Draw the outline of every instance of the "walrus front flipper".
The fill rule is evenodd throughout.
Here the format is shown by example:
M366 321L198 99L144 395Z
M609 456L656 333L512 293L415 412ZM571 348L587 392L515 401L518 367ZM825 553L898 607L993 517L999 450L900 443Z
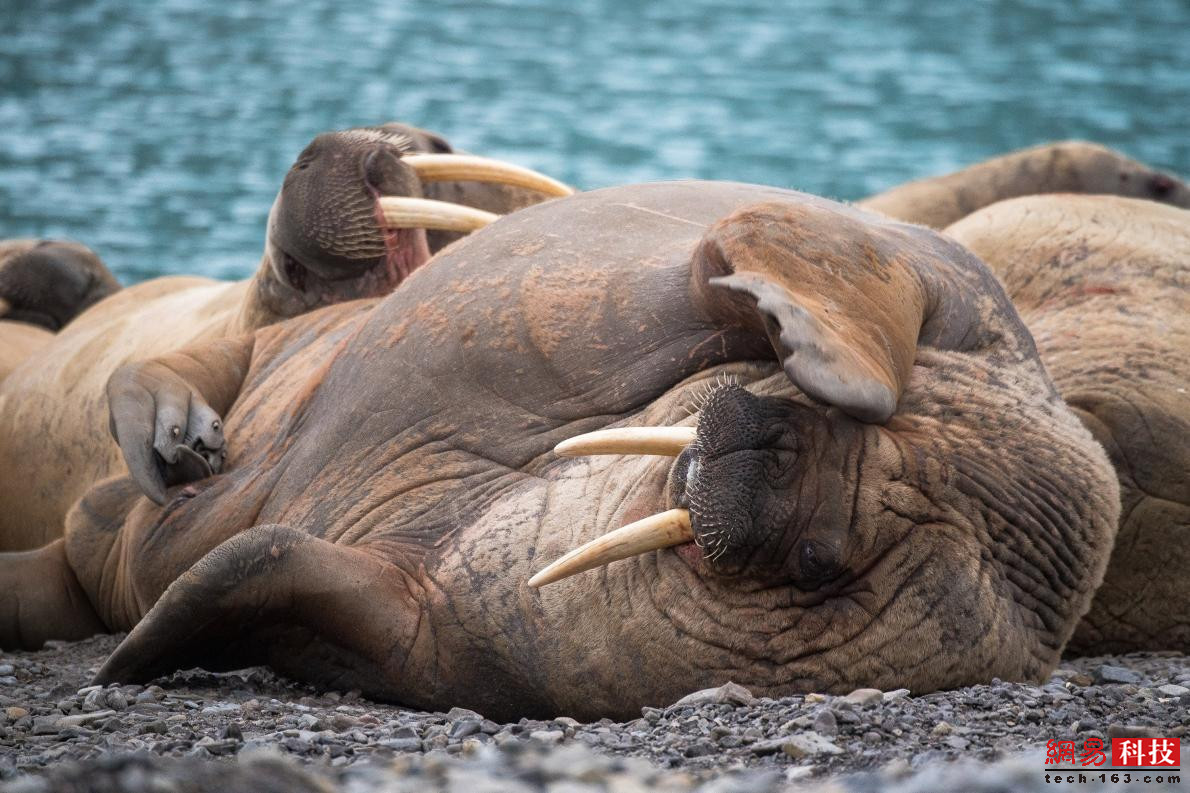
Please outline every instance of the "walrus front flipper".
M890 418L911 375L919 345L962 351L986 350L1009 339L1028 338L1011 305L987 268L965 249L923 229L812 201L797 203L771 201L744 207L716 223L705 235L694 262L695 289L712 315L767 335L790 380L805 393L864 422L883 423ZM1009 352L1025 358L1036 355L1030 347Z
M20 552L0 553L0 650L22 649L29 650L39 649L48 639L76 640L109 632L96 613L65 556L63 539L59 539L37 550Z
M176 579L101 668L95 683L142 682L179 669L197 666L218 671L265 663L289 676L343 690L356 688L374 697L398 698L397 686L406 678L406 655L418 637L420 596L415 583L399 569L355 548L337 545L278 524L255 527L222 543Z

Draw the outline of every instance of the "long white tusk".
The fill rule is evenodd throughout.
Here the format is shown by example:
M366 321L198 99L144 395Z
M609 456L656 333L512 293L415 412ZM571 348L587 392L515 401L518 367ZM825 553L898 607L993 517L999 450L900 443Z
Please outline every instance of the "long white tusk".
M500 217L485 211L449 202L407 197L386 196L379 199L386 226L390 228L419 228L450 231L469 232L485 227Z
M446 154L411 154L403 156L401 161L413 168L420 178L426 182L449 181L472 181L507 184L537 191L552 196L570 196L576 191L567 185L548 176L524 167L498 160L470 155Z
M538 588L587 570L636 555L692 541L694 537L688 509L672 509L645 518L606 534L571 551L534 575L528 582L529 586Z
M573 437L559 443L554 450L557 455L572 456L610 454L635 454L677 456L695 439L696 431L694 427L679 426L675 427L624 427L596 431Z

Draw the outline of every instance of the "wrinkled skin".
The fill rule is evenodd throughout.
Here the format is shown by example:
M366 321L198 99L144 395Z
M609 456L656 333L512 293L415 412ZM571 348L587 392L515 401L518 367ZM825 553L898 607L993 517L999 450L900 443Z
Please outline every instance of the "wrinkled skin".
M1107 451L1119 475L1123 511L1119 533L1104 582L1069 645L1071 652L1092 654L1171 649L1190 653L1190 609L1186 571L1190 569L1190 267L1190 212L1140 200L1099 196L1050 196L1017 199L995 205L946 229L948 233L982 257L999 275L1035 339L1043 361L1067 403Z
M1156 170L1105 147L1080 141L1066 141L1021 150L977 164L948 175L907 183L861 201L858 205L896 219L941 229L984 207L1006 199L1042 193L1077 193L1115 195L1141 198L1185 208L1190 207L1190 187L1173 175Z
M143 680L180 666L232 667L264 662L297 678L424 708L463 705L503 720L521 715L626 716L694 689L734 679L762 695L904 686L920 692L1001 678L1038 680L1050 671L1103 575L1118 516L1117 482L1105 454L1056 394L1011 303L980 260L938 234L799 193L746 185L686 182L598 190L519 211L451 247L384 300L342 304L246 335L121 368L108 384L113 425L138 480L118 476L94 487L70 514L65 540L0 563L0 639L7 646L104 630L133 630L97 676L100 682ZM163 507L140 495L144 453L161 437L153 397L179 390L225 419L231 452L223 473L169 489ZM698 542L648 553L534 591L525 580L564 551L636 519L687 502ZM562 439L606 426L696 424L698 438L682 458L636 456L559 459L550 450Z
M158 278L124 289L93 305L40 350L38 358L18 367L0 386L0 471L22 471L22 477L0 476L0 550L33 549L61 536L65 515L73 503L95 482L125 469L108 429L104 383L120 364L174 351L191 344L238 335L337 302L387 294L433 252L422 229L386 230L380 226L378 197L427 195L413 170L401 162L403 153L449 151L449 144L434 134L396 123L320 135L302 152L286 176L269 216L264 255L254 277L233 283L186 276ZM161 481L184 479L196 465L217 469L222 463L223 435L208 414L206 426L159 445ZM472 186L468 196L486 196L487 206L500 210L501 196L522 201L542 200L544 196L494 185Z
M15 239L0 241L0 319L26 323L56 332L81 312L119 289L119 283L93 251L78 243L44 239ZM0 345L7 341L8 336L0 335Z

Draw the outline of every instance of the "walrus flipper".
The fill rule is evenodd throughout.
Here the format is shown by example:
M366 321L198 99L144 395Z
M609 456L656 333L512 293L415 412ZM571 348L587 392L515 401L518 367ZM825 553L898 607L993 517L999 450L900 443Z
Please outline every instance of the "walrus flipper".
M108 631L92 607L64 553L64 541L60 539L37 550L17 552L0 553L0 650L37 650L49 639L79 640Z
M216 672L265 663L293 677L342 690L358 689L374 697L395 699L401 696L393 687L402 680L407 651L418 637L419 592L406 573L360 549L334 544L283 525L256 526L222 543L175 580L104 664L94 681L98 684L143 682L179 669L199 666Z

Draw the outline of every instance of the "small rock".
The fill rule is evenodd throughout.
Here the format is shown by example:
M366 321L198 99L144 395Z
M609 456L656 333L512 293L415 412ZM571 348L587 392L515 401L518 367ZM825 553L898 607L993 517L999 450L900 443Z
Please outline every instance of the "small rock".
M533 740L546 745L554 745L560 743L564 738L564 733L559 730L536 730L529 733L529 737Z
M931 731L931 734L936 737L941 737L951 735L954 731L953 725L946 721L939 721Z
M59 733L58 717L54 716L42 716L33 718L32 735L55 735Z
M860 688L851 692L844 697L844 701L852 703L860 706L864 706L882 701L884 696L882 690L871 688Z
M748 689L732 682L728 682L716 688L709 688L694 692L683 697L674 703L673 707L710 704L725 704L735 706L747 706L755 703L755 698Z
M95 721L107 718L116 714L114 710L108 710L64 716L58 719L57 723L59 727L80 726Z
M104 692L102 687L95 686L85 695L82 705L83 712L93 712L107 709Z
M1079 673L1069 677L1067 680L1068 683L1079 687L1087 687L1093 685L1094 681L1091 677L1083 673Z
M392 738L378 741L377 745L392 749L393 751L406 752L420 751L422 748L422 743L420 739L414 738Z
M1100 684L1135 684L1140 682L1140 678L1137 673L1129 669L1122 667L1104 664L1095 669L1093 675L1094 682Z
M1107 731L1108 737L1113 739L1120 738L1154 738L1161 737L1161 731L1157 728L1149 726L1139 725L1131 725L1109 724Z
M1173 684L1167 684L1158 687L1156 690L1164 696L1171 697L1179 697L1190 693L1190 688L1181 685Z
M474 711L458 707L453 707L447 714L448 721L455 721L463 719L473 720L480 722L484 719L480 714Z
M814 731L827 736L834 736L838 734L838 727L837 720L834 713L828 709L822 709L813 720L813 725Z
M5 713L9 722L14 722L28 715L28 711L24 708L17 706L11 706L6 708L5 709Z
M969 741L961 737L952 735L944 739L944 743L953 748L960 751L966 750L969 745Z
M481 731L481 721L476 719L460 719L451 726L450 737L453 740L460 740L471 736Z
M787 782L793 782L809 778L817 771L817 766L811 765L803 766L792 766L786 769L784 773L784 777Z
M782 750L789 756L796 759L823 754L830 755L842 754L843 750L825 737L813 731L810 731L793 736L786 740L782 746Z
M905 688L901 688L895 690L884 692L882 697L885 702L897 701L910 695L910 689Z
M804 700L805 704L814 704L826 702L830 699L829 695L818 693L810 693L805 695Z
M163 735L168 732L168 728L165 722L161 720L154 720L141 725L138 731L139 734L159 734Z

